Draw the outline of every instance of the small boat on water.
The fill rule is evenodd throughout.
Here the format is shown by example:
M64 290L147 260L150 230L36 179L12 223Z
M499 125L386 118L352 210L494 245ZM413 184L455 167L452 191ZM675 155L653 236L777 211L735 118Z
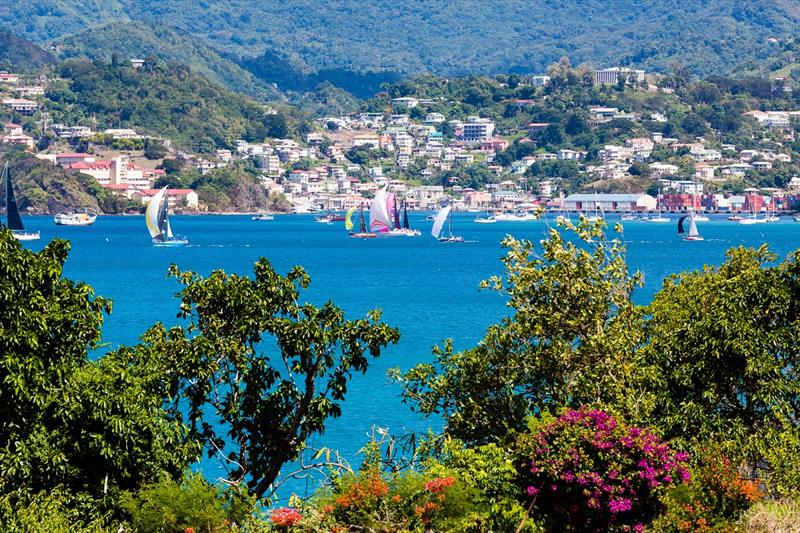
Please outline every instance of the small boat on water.
M798 214L793 216L793 220L796 222L800 222L800 214Z
M480 217L480 216L474 218L474 222L480 224L489 224L496 223L497 221L496 217L490 213L486 213L488 214L484 217Z
M530 213L521 211L511 212L499 213L494 216L495 221L502 222L517 222L534 221L539 219L534 213Z
M188 244L188 240L184 237L174 237L168 217L168 206L167 187L164 187L154 195L149 202L145 213L146 225L151 236L153 245L159 247L179 247Z
M251 216L251 220L256 221L270 221L274 220L274 216L268 213L260 213L262 214L258 214Z
M678 233L683 236L683 240L688 241L703 241L704 239L699 233L696 224L696 220L693 212L690 212L689 215L685 215L679 218L678 223ZM688 232L685 232L684 223L687 218L689 219L689 223Z
M54 222L56 225L75 226L87 226L93 224L98 216L85 213L75 213L71 212L63 214L56 214L54 217Z
M6 225L16 239L20 241L25 241L40 240L40 232L30 232L26 231L20 215L14 194L12 180L8 162L6 162L2 173L6 178Z
M327 213L315 216L314 220L319 223L330 224L334 222L339 222L345 220L345 216L331 212L327 212Z
M741 221L745 218L740 215L736 214L735 214L727 217L727 220L732 221Z
M451 229L451 206L447 205L438 212L436 216L432 227L431 234L436 239L441 242L462 242L465 240L460 236L453 235ZM447 223L447 235L443 236L445 220Z
M622 215L621 216L621 220L624 221L629 221L640 220L640 217L636 215L632 214L624 214Z

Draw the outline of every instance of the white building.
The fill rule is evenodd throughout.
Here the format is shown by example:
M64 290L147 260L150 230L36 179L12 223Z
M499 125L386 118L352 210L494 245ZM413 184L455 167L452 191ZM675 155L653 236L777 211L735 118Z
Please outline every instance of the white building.
M574 194L567 196L564 200L564 209L572 211L588 211L597 209L606 212L629 211L650 211L656 209L657 205L657 199L647 194Z
M594 82L596 85L607 84L617 84L620 79L624 79L626 83L640 83L644 81L645 77L645 70L632 69L624 67L613 67L605 69L596 70L594 74Z
M462 139L466 142L474 143L479 142L493 138L495 129L495 124L490 118L469 117L467 122L462 125Z

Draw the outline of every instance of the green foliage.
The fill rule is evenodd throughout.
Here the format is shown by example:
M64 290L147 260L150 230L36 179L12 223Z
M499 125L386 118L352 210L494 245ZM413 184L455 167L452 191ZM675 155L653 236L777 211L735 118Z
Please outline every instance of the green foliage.
M652 529L657 532L685 532L735 531L735 525L740 516L753 504L763 498L757 483L742 479L740 473L732 462L720 452L719 448L710 442L701 450L692 470L692 479L689 484L675 487L665 496L666 512L652 524Z
M268 493L284 464L297 458L309 436L323 432L327 418L340 416L348 382L354 372L365 373L369 364L368 356L377 357L384 345L398 341L398 332L381 322L377 311L370 312L365 319L351 321L345 320L343 311L330 302L320 307L299 303L300 293L310 282L308 275L297 266L284 277L275 272L265 258L254 264L255 279L215 271L206 279L193 272L182 272L173 266L169 272L182 283L180 316L189 319L189 328L177 327L167 331L161 326L149 330L140 349L151 361L161 360L170 373L171 390L185 407L192 434L204 444L211 456L220 455L232 485L247 484L258 497Z
M798 275L800 268L797 254L777 266L768 266L778 258L763 246L757 250L733 249L728 252L726 262L717 268L707 267L702 271L680 274L668 279L645 312L651 316L644 329L648 342L641 348L642 365L651 369L653 378L646 386L652 401L652 411L643 418L656 424L668 438L678 439L687 446L693 441L711 438L736 442L740 452L748 452L769 428L780 429L778 413L784 413L783 421L797 420L797 399L800 388L797 371L800 360L794 346L797 341L798 291Z
M110 312L111 302L94 295L90 286L61 278L69 247L65 241L54 240L38 253L27 251L5 230L0 231L0 392L2 399L0 431L0 472L0 494L15 492L22 498L57 487L86 505L81 520L113 507L120 492L165 475L178 475L200 452L196 444L187 438L176 404L167 404L170 397L159 367L131 356L131 351L122 349L93 362L88 359L88 349L97 347L104 314Z
M6 493L0 496L0 528L4 531L17 531L29 533L48 533L66 531L81 533L100 533L112 529L106 516L101 516L95 509L82 514L87 502L59 487L55 487L35 494L29 494L25 492L16 492Z
M0 69L8 71L19 72L36 72L45 67L55 64L56 60L52 55L36 45L24 39L20 38L5 30L0 30Z
M0 147L0 165L4 164L6 160L10 161L10 170L12 174L18 205L23 209L41 213L55 213L73 210L86 210L99 213L105 193L90 176L69 174L61 168L51 163L21 152Z
M621 401L625 396L630 369L628 358L637 340L636 314L630 296L639 279L638 275L629 276L624 257L624 245L618 240L605 241L602 227L583 222L570 227L580 238L578 243L567 240L554 228L538 250L532 242L507 239L503 242L508 251L503 261L507 271L505 280L496 277L484 282L483 286L505 294L513 314L488 329L482 342L472 349L454 354L450 342L435 350L435 364L421 364L399 377L404 387L404 398L422 413L440 413L447 423L447 432L469 443L483 443L501 439L510 431L524 429L527 415L533 412L554 411L562 406Z
M165 64L152 59L141 69L76 59L62 62L59 74L69 82L69 97L63 89L46 94L52 102L49 109L54 119L70 122L96 116L100 127L128 127L169 138L179 145L201 152L210 152L219 147L232 147L234 140L242 138L253 141L263 141L267 136L284 137L296 128L303 119L296 115L289 117L290 110L284 109L274 114L267 113L262 106L193 74L189 68L175 64Z
M59 41L61 58L87 57L90 59L108 62L116 52L124 63L131 58L150 58L187 65L194 71L216 84L225 85L236 92L260 99L276 100L279 96L278 92L268 84L260 80L213 48L202 38L189 31L183 31L166 24L146 24L133 19L123 23L114 21L102 27L93 27L89 30L83 29L76 33L64 37Z
M126 495L120 503L128 515L133 531L145 533L158 531L166 533L184 533L189 527L198 533L210 533L230 531L232 525L242 526L252 521L254 501L245 494L239 493L236 488L221 489L210 484L199 474L187 474L183 479L176 481L169 479L146 485L133 494Z

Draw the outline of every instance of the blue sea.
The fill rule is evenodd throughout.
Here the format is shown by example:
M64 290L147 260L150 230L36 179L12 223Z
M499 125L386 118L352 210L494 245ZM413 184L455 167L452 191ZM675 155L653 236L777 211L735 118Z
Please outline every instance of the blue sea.
M242 274L252 273L252 264L263 255L283 274L296 264L305 267L313 280L305 299L317 304L332 300L352 318L363 317L369 309L382 308L384 321L400 329L402 340L373 362L366 376L356 376L351 382L341 418L330 422L324 435L314 438L313 446L336 449L355 466L360 462L359 452L374 425L398 434L441 428L438 420L421 418L400 401L398 386L387 381L386 370L395 366L404 369L431 359L431 347L451 337L457 350L472 347L481 337L486 327L500 319L507 311L502 296L478 288L480 280L502 273L500 240L507 234L537 242L546 236L547 222L499 222L495 224L474 224L474 214L454 214L452 231L465 237L465 243L439 243L429 236L430 224L421 213L411 214L411 225L422 230L422 237L408 238L349 239L341 223L327 225L314 222L312 216L278 216L272 221L253 221L247 216L173 216L171 222L176 234L186 234L191 244L184 248L153 248L142 216L101 216L92 227L56 227L49 217L25 217L28 228L41 231L42 241L24 245L37 250L54 237L68 239L73 244L64 275L93 285L97 294L113 299L113 311L105 323L103 334L109 349L124 344L134 344L146 329L158 320L168 325L177 323L178 300L174 297L180 286L165 276L170 263L205 274L215 269ZM800 225L788 217L771 224L741 225L713 215L711 221L697 224L706 241L685 243L676 234L676 223L624 222L629 266L644 273L645 285L634 296L640 304L649 301L667 275L722 262L727 248L740 245L754 247L767 243L781 258L800 246ZM213 481L223 472L215 460L205 459L199 468ZM303 495L314 487L306 481L287 484L283 497L291 490Z

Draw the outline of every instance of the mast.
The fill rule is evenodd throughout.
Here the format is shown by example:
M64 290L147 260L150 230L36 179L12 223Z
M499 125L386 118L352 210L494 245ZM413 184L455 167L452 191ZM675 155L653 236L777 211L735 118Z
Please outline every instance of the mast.
M367 229L364 215L363 210L363 204L361 205L360 214L360 233L367 233Z
M13 190L11 175L8 162L6 162L3 171L6 177L6 200L7 222L7 227L11 230L25 231L24 225L21 219L16 201Z
M397 202L397 197L396 193L394 193L393 202L393 211L394 225L395 229L399 229L401 228L399 216L399 212Z
M404 198L403 205L403 227L404 229L408 229L410 228L409 224L406 200Z

